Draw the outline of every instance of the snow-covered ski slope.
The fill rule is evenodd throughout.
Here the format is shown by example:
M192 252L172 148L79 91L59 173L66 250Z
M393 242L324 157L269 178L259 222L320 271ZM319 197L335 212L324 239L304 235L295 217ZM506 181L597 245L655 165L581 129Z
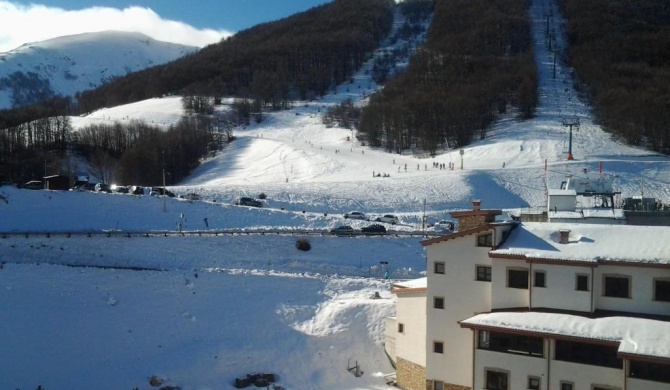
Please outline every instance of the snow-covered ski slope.
M326 128L320 116L330 107L348 98L363 106L368 96L379 88L369 77L370 62L363 66L350 83L338 86L332 93L318 100L297 103L293 109L266 113L263 123L235 129L236 140L215 157L207 160L187 179L181 183L180 191L194 191L230 200L242 194L255 195L264 191L276 204L303 202L307 208L318 203L324 211L341 212L353 207L371 211L417 211L425 198L429 210L467 209L472 198L482 199L485 207L510 208L538 207L545 204L545 159L548 165L547 180L550 187L558 186L566 175L581 175L584 169L596 173L601 162L606 175L613 177L615 186L624 196L641 195L655 197L664 202L670 202L670 160L645 150L626 146L614 140L592 121L589 108L580 101L572 87L571 71L559 62L553 78L553 55L548 49L545 37L545 1L535 1L532 10L535 53L539 71L540 101L536 117L527 121L520 121L511 116L500 120L488 133L488 137L463 148L462 165L460 150L441 150L434 158L420 153L393 154L363 146L355 138L355 131L343 128ZM180 113L179 97L169 97L103 110L74 121L78 124L100 119L111 120L146 119L151 124L172 124ZM580 120L580 128L573 130L573 161L567 161L569 130L562 122ZM433 162L456 165L454 171L433 168ZM560 46L562 24L558 15L556 27ZM390 177L373 177L373 173L388 173Z
M41 384L46 390L75 389L149 390L149 377L155 375L184 390L233 389L234 378L257 372L273 372L286 390L366 390L389 389L382 375L393 371L382 349L384 318L395 313L389 282L422 276L427 266L419 238L310 236L311 251L297 251L294 236L78 237L33 235L0 238L0 343L8 353L0 354L0 388L32 390ZM316 101L300 103L290 110L266 114L265 122L234 131L238 139L200 167L174 191L179 193L198 192L203 201L168 199L165 205L159 197L52 191L29 191L0 186L0 231L31 231L174 230L179 222L185 230L241 229L328 229L346 222L359 229L369 222L344 220L340 213L356 209L372 214L395 213L403 223L396 230L419 230L424 198L430 222L448 218L448 211L469 208L472 198L483 199L483 207L512 209L544 205L546 159L549 185L557 186L566 174L580 174L584 168L595 172L600 161L624 196L644 194L669 203L670 163L667 158L617 143L591 122L589 110L577 100L569 79L570 71L559 64L556 81L552 77L552 59L544 44L543 0L532 1L537 59L540 71L541 99L536 119L521 122L509 117L496 124L486 139L465 147L462 171L459 150L444 150L433 158L417 155L392 155L351 141L352 130L323 126L319 115L348 96L360 104L378 88L361 69L352 82ZM181 115L179 97L167 97L99 111L73 121L76 126L140 119L166 127ZM560 119L580 117L581 129L574 134L574 162L566 162L568 134ZM257 196L261 191L269 196L261 209L232 205L239 195ZM432 162L456 165L455 171L432 169ZM358 362L364 374L359 379L346 370ZM384 280L384 260L393 280ZM372 178L372 171L391 176ZM371 298L378 291L382 299Z

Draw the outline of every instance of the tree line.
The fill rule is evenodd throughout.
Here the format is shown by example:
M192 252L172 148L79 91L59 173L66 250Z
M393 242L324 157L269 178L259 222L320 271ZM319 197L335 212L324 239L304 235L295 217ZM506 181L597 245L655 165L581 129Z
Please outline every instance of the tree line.
M157 172L165 169L170 173L168 180L173 183L184 177L213 146L214 133L222 133L217 139L231 139L233 126L262 120L262 110L289 108L295 99L310 99L324 94L350 77L373 52L390 29L393 21L393 0L337 0L279 21L256 26L176 61L117 78L98 88L78 94L75 99L56 97L38 104L0 112L0 176L18 183L42 176L47 172L76 171L74 156L86 158L100 175L107 177L112 165L118 181L150 184L162 177ZM144 123L116 124L90 126L73 133L69 122L54 140L51 127L42 124L65 120L65 115L84 114L98 109L171 94L184 94L183 106L186 112L191 114L165 132ZM220 101L221 96L240 96L233 105L233 112L215 114L212 105Z
M73 132L69 116L59 116L39 119L0 130L0 175L6 180L19 183L41 178L47 175L62 174L73 178L82 173L78 161L87 161L87 173L96 181L108 183L112 180L122 183L148 185L161 185L163 170L167 173L166 179L169 184L175 183L190 174L208 152L218 147L219 143L230 139L230 135L213 116L187 115L166 130L140 121L131 121L127 123L95 124L86 126Z
M506 113L512 106L521 118L531 118L537 105L537 75L532 51L527 0L455 0L435 2L433 19L428 32L427 41L411 60L405 72L389 82L382 91L373 96L361 116L359 130L360 140L399 154L413 147L418 147L433 154L441 147L460 147L469 143L474 138L484 138L488 127L498 115Z
M378 46L381 40L389 31L393 21L391 0L337 0L279 21L256 26L173 62L124 76L93 90L80 93L77 97L80 112L84 112L170 94L183 94L205 96L237 96L257 100L264 107L274 109L288 108L295 99L309 99L322 95L351 76Z
M568 58L576 73L575 86L586 101L592 105L596 118L603 128L625 142L665 154L670 154L670 70L670 7L667 0L645 0L627 1L593 0L587 2L576 0L562 0L560 4L567 21Z

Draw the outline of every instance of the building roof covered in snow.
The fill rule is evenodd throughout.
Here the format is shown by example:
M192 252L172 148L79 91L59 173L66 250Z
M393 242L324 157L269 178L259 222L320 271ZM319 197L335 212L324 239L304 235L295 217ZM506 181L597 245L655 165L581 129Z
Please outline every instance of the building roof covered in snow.
M462 327L529 333L542 337L557 338L580 339L587 341L610 342L618 344L618 353L634 360L635 356L656 358L660 360L670 362L670 322L647 319L623 317L610 317L593 319L574 315L534 312L497 312L477 315L459 322Z
M600 263L615 262L670 266L670 228L662 226L647 226L555 223L523 223L511 232L509 237L501 246L490 252L491 257L558 260ZM562 242L561 231L565 236Z

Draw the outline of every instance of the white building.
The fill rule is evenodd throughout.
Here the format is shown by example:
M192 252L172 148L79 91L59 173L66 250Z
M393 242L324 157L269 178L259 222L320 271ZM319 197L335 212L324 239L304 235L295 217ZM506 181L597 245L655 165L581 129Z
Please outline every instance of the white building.
M394 284L392 290L398 297L396 311L396 317L388 318L386 322L386 335L385 346L388 354L395 363L396 369L396 382L410 384L408 388L425 388L425 378L426 356L425 344L426 336L426 277L407 282ZM402 356L398 357L396 351L403 351Z
M586 224L494 222L500 210L480 210L478 202L471 211L452 213L459 221L459 232L421 242L427 250L427 275L423 303L418 295L412 303L398 287L397 321L419 312L415 305L425 304L426 325L424 347L396 343L397 381L400 388L411 390L438 389L462 390L467 389L619 390L670 389L670 231L669 227ZM415 355L425 350L425 367ZM425 382L411 378L421 375L423 369ZM409 360L415 365L399 364Z

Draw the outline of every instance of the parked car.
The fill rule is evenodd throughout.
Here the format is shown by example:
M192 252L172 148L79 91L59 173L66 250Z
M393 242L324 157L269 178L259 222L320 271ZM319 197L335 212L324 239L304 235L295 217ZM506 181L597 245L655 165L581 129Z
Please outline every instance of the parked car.
M159 196L166 195L169 197L175 197L175 194L169 190L165 189L162 187L152 187L150 193L151 196Z
M110 187L108 184L102 183L97 183L94 188L95 192L103 192L110 193L112 192Z
M262 207L262 202L259 201L249 197L240 197L236 202L237 205L242 205L256 207Z
M388 214L382 216L375 219L376 222L380 222L387 223L394 225L398 223L399 223L399 219L394 215Z
M350 226L346 225L342 225L332 229L329 233L339 236L349 236L354 234L355 230Z
M450 232L453 231L454 227L454 223L452 221L446 220L442 220L437 222L434 224L434 229L440 231Z
M130 193L134 195L144 195L144 187L140 186L133 186L129 187L129 193Z
M386 234L386 230L385 226L378 224L372 224L361 229L361 232L366 235L381 235Z
M30 181L22 185L22 188L34 190L44 189L44 185L42 181L36 180L32 180L34 181Z
M113 184L110 187L111 191L117 193L124 193L124 194L129 192L129 188L126 186L125 186Z
M187 193L189 194L185 194L179 195L180 200L181 199L185 199L191 201L198 201L202 199L200 195L195 193Z
M73 187L73 190L84 192L86 191L90 191L94 192L96 189L96 183L87 182L75 187Z
M344 218L347 219L352 219L367 220L367 218L365 214L361 212L357 211L351 211L353 212L346 213L344 214Z

